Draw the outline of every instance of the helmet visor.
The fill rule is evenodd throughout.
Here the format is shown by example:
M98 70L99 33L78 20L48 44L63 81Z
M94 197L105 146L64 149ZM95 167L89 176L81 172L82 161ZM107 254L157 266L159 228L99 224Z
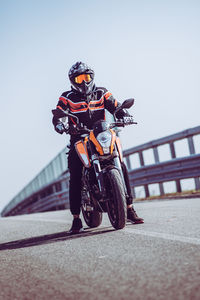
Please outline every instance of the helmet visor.
M74 78L74 79L77 84L81 84L83 81L88 82L90 82L92 79L90 75L91 74L82 74L77 76Z

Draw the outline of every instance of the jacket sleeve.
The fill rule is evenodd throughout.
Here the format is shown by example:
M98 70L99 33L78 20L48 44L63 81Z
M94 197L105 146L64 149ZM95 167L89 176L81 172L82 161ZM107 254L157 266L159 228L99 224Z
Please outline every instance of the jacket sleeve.
M106 109L112 114L115 112L116 108L118 108L121 104L121 103L117 101L109 91L106 91L105 95L104 96L104 101L105 105L104 103ZM119 110L116 114L116 117L119 119L124 117L125 116L130 116L130 115L126 109L121 109L123 110Z
M112 114L114 113L116 109L120 104L113 96L110 92L106 90L105 94L104 95L104 105L105 109L106 109Z
M57 104L56 109L65 110L68 108L68 104L67 99L64 95L64 92L59 98L59 100ZM54 128L57 124L62 123L59 119L60 118L56 118L54 115L52 121L52 122L54 126Z

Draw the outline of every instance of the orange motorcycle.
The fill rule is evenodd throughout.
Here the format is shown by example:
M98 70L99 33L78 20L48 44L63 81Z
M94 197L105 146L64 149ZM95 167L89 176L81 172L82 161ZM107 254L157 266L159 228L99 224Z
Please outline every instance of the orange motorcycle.
M123 127L132 124L137 124L132 117L125 117L112 123L102 120L95 122L92 131L81 124L80 125L78 118L73 114L59 110L52 110L53 114L60 118L68 116L76 118L77 122L77 132L80 136L80 140L75 144L75 148L79 157L83 164L82 179L82 188L81 192L82 198L82 213L86 224L90 227L98 227L102 221L102 213L107 211L110 222L115 229L123 229L126 223L127 212L126 199L127 195L126 186L122 170L121 164L123 160L122 151L119 137L117 135L118 127ZM122 105L116 110L115 114L121 109L129 109L133 104L135 99L129 99L124 101ZM69 133L69 129L66 128L66 133Z

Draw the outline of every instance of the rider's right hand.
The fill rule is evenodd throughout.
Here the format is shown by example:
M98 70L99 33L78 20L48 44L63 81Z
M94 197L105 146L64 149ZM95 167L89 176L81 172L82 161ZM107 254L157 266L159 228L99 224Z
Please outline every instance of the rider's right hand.
M55 127L56 132L60 133L58 134L63 134L63 133L65 130L65 128L63 124L62 123L58 123Z

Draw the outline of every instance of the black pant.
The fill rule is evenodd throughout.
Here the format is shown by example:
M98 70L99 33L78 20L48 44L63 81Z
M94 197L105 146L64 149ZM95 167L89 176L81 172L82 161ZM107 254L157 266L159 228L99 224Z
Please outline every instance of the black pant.
M70 173L69 190L69 194L70 210L73 216L74 215L79 215L80 213L81 201L81 183L82 171L83 165L79 158L74 146L70 148L70 151L68 157L68 165ZM131 189L128 176L128 172L125 164L123 163L121 164L126 185L128 197L127 201L127 205L128 205L132 204L133 200Z

